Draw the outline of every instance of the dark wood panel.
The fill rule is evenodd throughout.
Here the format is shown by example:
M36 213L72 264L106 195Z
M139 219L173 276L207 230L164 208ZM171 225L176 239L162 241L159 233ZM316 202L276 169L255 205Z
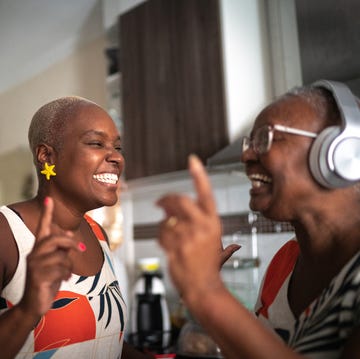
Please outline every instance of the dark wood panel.
M219 9L218 0L149 0L120 17L120 52L122 68L122 90L124 133L124 146L127 163L125 174L127 179L132 179L185 169L187 165L187 158L190 153L196 153L204 160L229 143L226 120Z
M178 44L174 49L175 56L174 61L176 72L176 85L177 113L181 116L180 120L183 124L183 130L178 139L180 143L187 143L187 152L196 152L201 158L205 159L214 153L214 148L219 149L225 145L226 131L222 60L220 25L218 1L184 1L188 5L180 7L174 16L174 38L173 42ZM175 0L172 4L179 4Z
M145 106L142 86L145 69L144 65L143 40L141 33L136 30L141 22L141 13L135 17L130 15L121 17L120 26L121 32L120 51L119 55L122 71L122 85L123 119L125 123L123 137L123 144L125 157L128 163L131 163L131 170L134 175L140 174L144 169L143 164L138 160L145 157L145 147L142 143L146 140L142 135L142 138L129 134L139 134L144 133L142 119L144 115ZM130 106L126 104L132 103L132 98L136 98L137 106ZM140 142L137 146L132 144ZM122 51L126 48L126 52Z

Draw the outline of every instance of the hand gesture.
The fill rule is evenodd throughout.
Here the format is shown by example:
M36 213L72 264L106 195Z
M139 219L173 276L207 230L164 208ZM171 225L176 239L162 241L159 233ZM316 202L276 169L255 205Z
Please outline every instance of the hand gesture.
M54 204L51 198L47 197L44 202L44 206L43 210L36 233L36 237L34 246L27 258L27 271L25 289L23 297L19 304L25 313L33 317L35 323L49 310L63 280L67 280L71 276L73 264L69 256L69 250L82 251L74 240L72 232L62 230L52 222Z
M223 250L221 239L221 224L220 219L216 211L216 207L209 179L202 164L196 156L190 156L189 161L189 169L195 186L196 196L195 200L185 195L175 194L166 195L156 203L165 210L166 218L160 225L159 242L168 255L169 270L174 283L182 295L196 287L205 289L213 286L220 281L219 268L240 246L232 244Z

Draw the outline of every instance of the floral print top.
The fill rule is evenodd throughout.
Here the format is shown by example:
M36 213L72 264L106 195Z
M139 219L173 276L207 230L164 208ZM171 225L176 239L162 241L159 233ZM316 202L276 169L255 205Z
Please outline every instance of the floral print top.
M97 223L88 216L84 216L99 240L104 256L104 261L100 272L93 276L80 276L73 273L68 281L63 282L50 310L42 318L29 336L16 358L39 358L43 359L72 358L120 358L122 349L126 318L126 308L112 264L111 256L112 256L102 231ZM2 206L0 211L7 219L17 244L19 253L19 263L13 278L3 290L0 299L0 314L20 301L24 291L26 272L26 257L32 249L35 239L33 235L18 215L8 207Z

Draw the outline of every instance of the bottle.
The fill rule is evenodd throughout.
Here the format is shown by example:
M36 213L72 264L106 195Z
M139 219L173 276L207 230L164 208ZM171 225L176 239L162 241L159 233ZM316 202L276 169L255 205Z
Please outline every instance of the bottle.
M142 351L149 351L157 353L162 353L169 346L171 337L170 331L171 327L169 311L165 295L165 287L162 278L162 274L160 270L159 258L144 258L138 261L140 271L140 275L133 288L132 294L131 313L130 313L132 333L130 342L137 348Z

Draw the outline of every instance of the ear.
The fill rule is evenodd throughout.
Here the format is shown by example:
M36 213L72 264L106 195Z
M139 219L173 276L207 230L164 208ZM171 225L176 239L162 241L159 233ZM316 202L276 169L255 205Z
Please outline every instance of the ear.
M46 162L50 164L53 164L55 161L55 152L53 147L46 144L41 144L37 146L36 151L36 158L38 163L42 165Z

